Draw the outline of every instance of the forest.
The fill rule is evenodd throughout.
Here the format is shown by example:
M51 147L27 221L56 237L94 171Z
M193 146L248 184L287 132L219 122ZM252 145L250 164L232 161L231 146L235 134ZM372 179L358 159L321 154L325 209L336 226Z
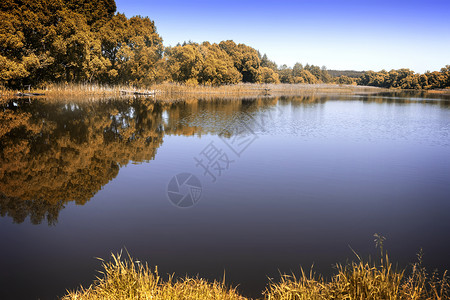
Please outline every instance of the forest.
M296 63L293 67L279 66L257 50L245 44L237 44L231 40L215 43L205 42L201 43L187 42L171 47L164 47L162 38L158 33L154 22L147 17L137 16L129 18L118 12L114 0L5 0L0 3L0 86L16 89L25 85L42 86L48 83L75 83L118 84L138 86L147 86L155 83L174 82L190 85L219 85L241 83L305 83L309 84L322 83L355 84L389 88L412 89L429 89L446 88L450 86L450 65L446 66L439 71L418 74L408 69L375 72L341 71L328 71L325 67Z

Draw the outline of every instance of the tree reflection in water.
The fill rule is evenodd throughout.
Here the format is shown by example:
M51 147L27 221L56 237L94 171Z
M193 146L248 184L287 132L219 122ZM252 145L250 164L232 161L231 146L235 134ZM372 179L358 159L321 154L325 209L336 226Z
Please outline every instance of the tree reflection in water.
M50 226L56 224L59 212L68 203L72 201L79 205L83 205L93 197L101 188L118 175L119 169L130 162L146 162L154 159L157 150L162 144L164 135L200 136L205 133L219 134L226 124L245 113L256 114L277 105L302 106L321 105L330 99L337 100L356 99L344 95L307 95L292 97L265 97L253 99L210 99L206 101L195 99L185 99L181 101L158 101L146 99L131 99L81 100L71 101L44 99L35 99L31 101L13 100L0 108L0 216L10 216L16 223L21 223L29 216L32 224L40 224L45 218ZM404 99L400 93L387 95L358 95L357 99L366 102L404 103L414 102L409 94ZM432 101L438 105L448 107L449 101Z

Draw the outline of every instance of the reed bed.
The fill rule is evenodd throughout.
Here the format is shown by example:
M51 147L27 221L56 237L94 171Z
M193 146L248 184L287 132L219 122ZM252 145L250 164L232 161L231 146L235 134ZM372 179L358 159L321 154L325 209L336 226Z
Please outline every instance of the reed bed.
M208 85L200 85L192 86L174 83L166 83L152 86L151 89L158 91L163 94L176 96L181 94L196 95L210 95L234 97L270 95L278 96L299 95L312 92L337 93L370 92L378 92L384 89L373 87L364 87L352 85L322 84L266 84L244 83L229 85L214 86Z
M105 85L85 83L52 83L37 87L26 87L20 90L13 90L2 87L0 90L0 98L12 98L18 93L44 93L46 98L56 98L93 97L128 96L133 95L134 92L141 93L149 93L158 98L165 100L174 98L178 99L186 97L208 96L218 98L235 98L265 96L278 96L301 95L307 93L369 93L378 92L382 90L381 88L371 87L365 87L350 85L324 84L263 84L243 83L231 85L222 85L218 86L206 85L198 85L194 86L178 83L166 83L158 84L142 87L138 87L130 85ZM124 90L127 95L123 95Z
M164 83L141 87L130 85L112 85L85 83L50 83L39 87L34 87L17 90L10 89L0 86L0 101L7 99L14 98L16 94L21 92L42 93L48 98L62 99L63 98L90 97L94 99L109 97L122 97L129 98L134 92L141 93L149 93L158 100L167 101L171 101L175 99L181 100L187 98L197 97L206 98L239 98L269 96L291 96L317 94L370 94L393 90L376 87L349 85L327 84L266 84L244 83L217 86L209 85L190 85L179 83ZM427 90L427 93L440 94L450 94L450 89L442 90Z
M33 92L44 93L49 96L75 96L98 95L118 95L121 90L130 88L126 86L116 85L102 85L98 84L78 83L66 83L68 84L61 83L52 83L44 86L42 88L33 90Z
M344 264L336 264L336 274L327 280L323 277L315 274L312 268L308 274L302 268L299 277L283 274L278 282L270 281L266 290L262 292L260 299L271 300L321 300L325 299L348 300L376 300L380 299L401 300L437 300L450 299L450 291L449 278L446 271L441 277L434 271L430 276L422 265L422 254L418 255L418 262L413 264L407 269L396 269L390 261L388 255L382 251L379 261L363 260L357 254L357 261ZM122 259L122 254L112 255L112 260L108 262L103 261L103 276L98 278L92 285L87 288L80 287L77 291L68 291L62 300L132 299L249 299L239 294L235 288L227 287L224 282L209 282L200 278L189 278L175 279L171 274L165 282L158 273L157 268L153 270L147 265L134 260L128 255L127 259Z

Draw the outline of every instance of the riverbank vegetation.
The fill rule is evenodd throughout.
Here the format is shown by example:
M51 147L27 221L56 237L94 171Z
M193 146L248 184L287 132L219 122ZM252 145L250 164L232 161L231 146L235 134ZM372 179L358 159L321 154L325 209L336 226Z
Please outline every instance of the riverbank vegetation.
M305 273L302 268L299 276L291 275L281 275L280 281L271 281L261 295L261 299L273 300L303 299L307 300L316 299L347 299L351 300L364 299L370 300L387 299L408 299L412 300L427 299L448 299L450 292L449 278L446 272L441 276L436 271L430 274L426 270L422 265L422 253L418 253L418 261L406 269L396 269L380 244L380 256L376 261L364 260L355 253L357 261L345 264L337 264L335 274L328 280L312 271ZM77 290L68 292L62 299L67 300L128 299L248 299L238 293L237 289L227 286L224 281L216 281L210 282L201 278L186 278L177 279L171 274L166 281L158 272L157 266L153 269L146 264L129 257L122 258L121 253L112 256L112 260L108 262L103 261L103 275L87 288L81 287ZM384 239L380 236L376 235L377 239Z
M388 72L384 70L377 72L369 71L364 73L358 80L358 84L369 86L373 86L386 88L409 89L442 89L450 87L450 65L448 65L439 71L429 72L429 71L423 74L418 74L411 70L407 69L392 70Z
M163 101L172 101L195 97L235 98L269 96L282 96L307 95L321 93L335 93L340 94L345 93L349 94L356 93L378 93L384 90L376 87L367 87L352 85L320 84L272 84L240 83L229 85L187 85L182 83L170 82L166 82L142 87L137 86L75 83L54 83L46 84L39 88L17 90L13 89L6 89L0 90L0 103L14 97L18 92L25 93L31 92L44 94L46 98L56 98L75 99L80 96L94 98L135 96L137 94Z
M21 1L7 0L0 3L0 85L3 89L17 91L31 84L35 88L48 90L55 86L92 83L96 86L131 86L135 88L146 88L152 85L164 83L176 83L190 87L199 85L207 86L231 85L240 83L275 84L281 83L294 84L307 84L330 83L345 85L357 84L390 88L415 89L442 89L450 86L450 67L446 66L440 71L417 74L407 69L376 72L334 71L328 72L326 67L297 63L292 68L285 65L279 66L257 50L245 44L237 44L231 40L215 43L205 42L201 43L187 42L171 47L164 47L162 37L158 34L155 23L147 17L137 16L127 18L124 14L116 13L116 5L114 0L81 1L67 0L27 0Z

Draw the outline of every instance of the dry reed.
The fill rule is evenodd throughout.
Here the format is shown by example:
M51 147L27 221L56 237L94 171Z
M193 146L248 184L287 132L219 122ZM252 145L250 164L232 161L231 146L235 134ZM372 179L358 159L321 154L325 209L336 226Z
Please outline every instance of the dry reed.
M307 275L302 268L300 276L290 275L281 275L281 279L277 282L272 281L261 295L261 299L272 300L320 300L324 299L349 300L376 300L380 299L403 300L438 300L449 299L450 295L449 279L446 272L441 277L435 271L429 276L422 264L422 254L418 255L418 262L412 264L411 269L395 269L381 246L379 260L375 262L365 261L356 254L358 261L345 264L338 264L336 268L337 272L328 280L316 275L312 269ZM103 263L102 277L98 277L94 283L86 289L82 287L76 291L69 291L62 300L133 299L248 299L238 294L235 288L226 287L225 282L209 282L200 278L189 278L175 279L171 274L165 282L158 273L156 267L153 272L148 265L134 260L129 256L123 260L121 254L112 255L112 261Z
M264 96L286 96L301 95L315 93L372 93L381 91L383 89L372 87L365 87L350 85L322 84L260 84L244 83L229 85L212 86L210 85L199 85L193 86L177 83L167 83L157 84L141 88L133 86L121 85L112 85L60 83L51 83L41 87L28 89L28 87L22 90L13 90L2 87L0 90L0 98L10 98L21 92L28 93L44 93L46 98L59 98L94 97L129 96L135 93L146 93L151 94L161 100L181 99L190 97L238 98Z

